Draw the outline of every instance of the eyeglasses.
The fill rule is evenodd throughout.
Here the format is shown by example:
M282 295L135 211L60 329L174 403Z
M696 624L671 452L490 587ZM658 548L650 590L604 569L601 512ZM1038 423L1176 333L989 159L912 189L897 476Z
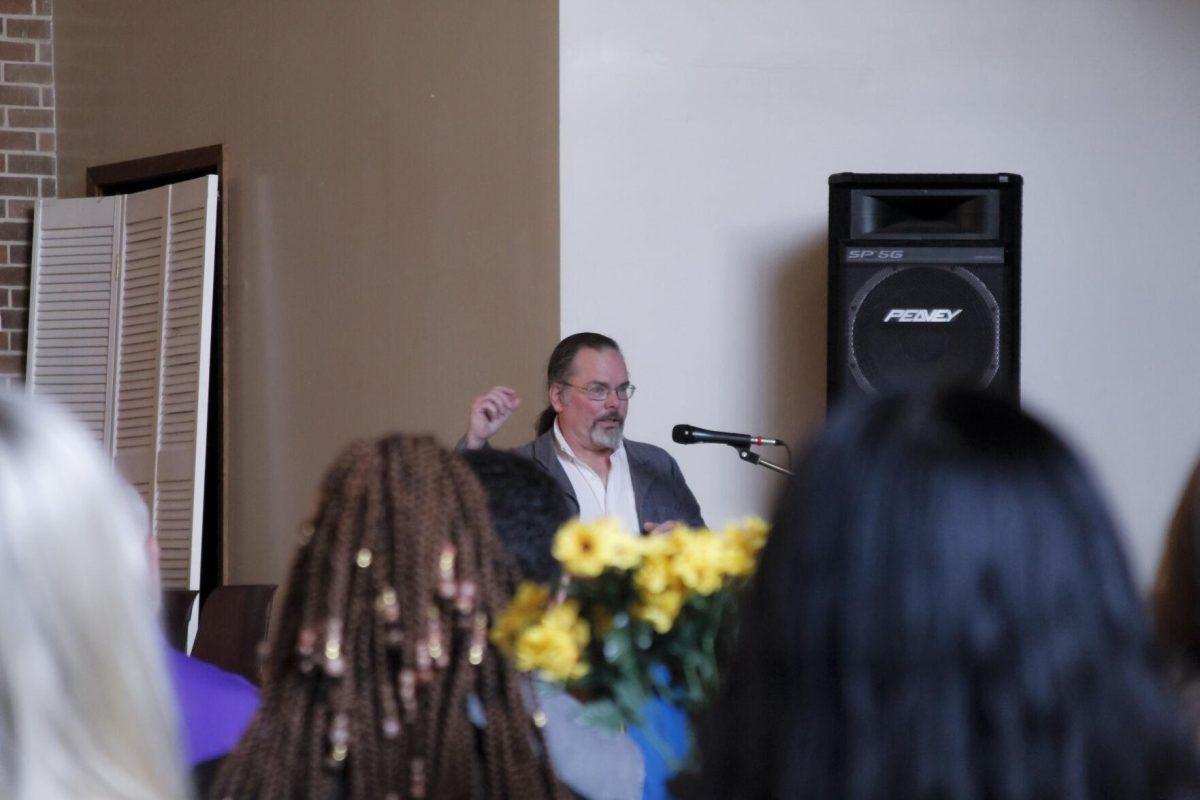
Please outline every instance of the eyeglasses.
M629 383L625 383L613 388L606 384L597 382L585 386L579 386L565 382L560 382L561 385L579 389L591 400L601 402L606 400L610 392L615 394L619 400L629 400L635 392L636 386Z

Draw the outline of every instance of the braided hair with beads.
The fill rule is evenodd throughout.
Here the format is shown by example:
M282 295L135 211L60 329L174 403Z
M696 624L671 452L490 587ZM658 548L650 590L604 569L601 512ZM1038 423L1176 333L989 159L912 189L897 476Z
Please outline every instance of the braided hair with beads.
M291 570L283 615L266 661L262 704L244 737L222 766L211 795L215 798L442 798L556 798L568 795L553 773L537 723L545 719L531 705L533 696L518 673L487 641L489 621L501 613L514 588L514 577L491 527L485 495L467 465L429 438L394 435L349 446L323 480L319 504ZM472 720L468 705L481 709L483 719Z

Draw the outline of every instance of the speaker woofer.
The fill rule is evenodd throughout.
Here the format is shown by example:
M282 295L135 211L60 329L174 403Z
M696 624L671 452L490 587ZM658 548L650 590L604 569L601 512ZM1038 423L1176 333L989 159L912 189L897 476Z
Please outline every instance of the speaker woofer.
M1000 305L976 274L961 266L912 266L881 269L860 287L850 305L846 331L849 370L861 390L873 394L920 386L953 383L988 388L1000 366Z

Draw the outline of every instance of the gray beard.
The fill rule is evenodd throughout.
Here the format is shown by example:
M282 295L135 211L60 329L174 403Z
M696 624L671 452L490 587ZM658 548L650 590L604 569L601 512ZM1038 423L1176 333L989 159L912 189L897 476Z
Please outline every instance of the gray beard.
M611 431L602 430L597 427L593 427L591 434L591 440L593 445L597 447L609 449L614 451L621 445L623 434L623 422L620 422L617 428Z

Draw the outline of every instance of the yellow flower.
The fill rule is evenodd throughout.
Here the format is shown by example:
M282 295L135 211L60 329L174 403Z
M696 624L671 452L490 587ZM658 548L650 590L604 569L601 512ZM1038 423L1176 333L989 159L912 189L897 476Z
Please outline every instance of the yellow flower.
M590 631L586 621L580 619L578 602L574 600L568 600L552 608L545 613L540 624L545 627L563 631L569 634L577 645L582 648L590 641Z
M541 615L545 609L550 597L550 591L547 586L529 581L523 581L519 585L508 610L517 615L527 618L535 618Z
M517 668L524 672L538 671L545 679L561 682L578 675L580 666L579 661L580 650L570 632L556 627L539 624L524 631L517 640L514 655Z
M751 574L754 570L759 552L765 544L769 528L766 522L757 517L750 517L738 523L728 525L722 534L724 545L724 569L727 574L734 577L741 577Z
M670 558L676 552L678 545L676 538L670 533L656 533L641 537L638 541L640 546L642 558ZM688 530L682 527L675 530Z
M722 541L716 534L708 530L688 531L678 538L682 545L672 560L673 572L683 585L695 592L704 595L712 594L721 587L724 574L722 569L724 553Z
M665 633L670 630L682 607L685 599L683 592L677 589L671 589L657 593L642 595L642 602L634 607L634 616L650 623L658 633Z
M540 623L524 630L517 639L514 651L514 658L518 669L525 672L537 671L547 680L561 682L582 677L588 673L588 665L580 658L590 636L587 624L578 618L578 609L573 600L561 605L548 611Z
M755 552L760 551L765 544L770 530L767 522L761 518L756 516L751 516L743 519L738 528L746 539Z
M607 560L607 541L602 532L595 526L573 519L558 530L555 537L552 550L554 556L569 574L581 577L595 577L603 571Z
M495 622L490 635L492 642L505 653L511 653L513 645L518 635L525 629L537 622L542 615L549 599L549 591L547 587L531 582L522 582L509 605Z
M744 577L754 572L755 562L754 554L745 547L735 537L722 537L721 542L722 546L720 568L725 575L732 577Z
M639 539L618 529L612 536L612 554L610 560L611 566L624 570L635 568L641 560L642 552Z
M608 567L626 569L636 564L639 553L636 541L621 529L620 522L612 517L585 523L576 519L565 524L556 534L552 550L554 556L569 574L578 577L591 578L599 575Z
M634 578L634 583L636 587L643 596L664 592L673 582L675 577L672 568L671 557L663 555L655 555L649 557L645 557Z

